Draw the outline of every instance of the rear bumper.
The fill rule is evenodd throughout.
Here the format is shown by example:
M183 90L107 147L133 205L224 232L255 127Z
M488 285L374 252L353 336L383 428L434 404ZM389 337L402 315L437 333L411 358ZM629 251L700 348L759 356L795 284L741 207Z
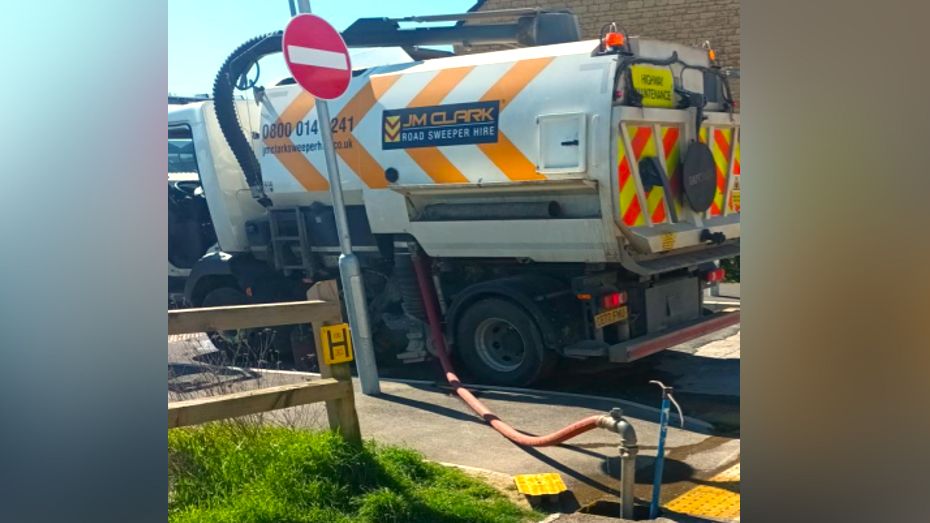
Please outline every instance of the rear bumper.
M719 260L739 256L740 252L740 238L729 239L723 244L712 246L708 246L701 248L692 248L683 253L672 253L647 260L635 260L626 249L621 249L621 265L632 272L642 275L649 275L660 274Z
M608 348L608 358L610 362L621 363L631 362L721 329L736 325L740 322L740 312L716 313L687 324L662 332L638 338L613 345Z

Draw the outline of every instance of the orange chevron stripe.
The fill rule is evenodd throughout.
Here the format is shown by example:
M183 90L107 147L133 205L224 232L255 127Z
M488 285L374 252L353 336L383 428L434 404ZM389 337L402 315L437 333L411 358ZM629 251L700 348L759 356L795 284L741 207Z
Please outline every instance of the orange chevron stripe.
M437 183L468 183L469 181L453 163L436 147L427 147L425 148L416 148L406 149L407 154L416 162L425 173Z
M445 97L474 69L474 66L461 67L448 69L439 71L413 99L407 106L408 108L435 105L440 104Z
M405 149L406 153L419 165L421 169L437 183L465 183L469 181L453 163L436 147L428 147L426 148L413 148ZM443 70L437 73L417 95L411 101L407 107L420 107L440 104L445 97L473 70L475 66L468 66Z
M315 98L306 91L302 90L289 105L285 109L278 118L277 123L291 122L292 124L303 119L315 106Z
M274 153L277 159L305 189L312 192L328 190L329 186L328 180L322 175L302 152L294 151L290 152ZM307 92L301 91L297 96L280 115L275 123L289 123L294 124L302 120L315 106L315 99ZM293 142L288 136L264 140L266 146L273 147L278 146L293 147Z
M478 144L479 149L510 179L516 181L542 180L547 178L537 172L535 164L529 161L504 133L499 133L499 141L495 143L486 143Z
M374 157L365 149L360 140L347 130L343 131L337 129L334 135L334 140L341 140L349 142L350 146L338 149L337 154L369 188L385 188L388 184L383 174L384 170ZM348 118L353 118L356 127L388 89L399 79L400 75L371 77L368 83L360 89L338 114L337 119Z
M499 119L506 106L547 66L554 60L553 56L540 58L524 60L516 63L481 97L479 101L489 101L498 100L500 104ZM499 132L498 143L478 144L479 149L510 179L515 181L542 180L547 178L536 171L536 167L513 143L503 132Z
M524 60L516 63L482 96L481 101L487 101L500 100L500 111L503 112L505 108L528 84L534 78L547 66L554 60L553 56L533 59Z

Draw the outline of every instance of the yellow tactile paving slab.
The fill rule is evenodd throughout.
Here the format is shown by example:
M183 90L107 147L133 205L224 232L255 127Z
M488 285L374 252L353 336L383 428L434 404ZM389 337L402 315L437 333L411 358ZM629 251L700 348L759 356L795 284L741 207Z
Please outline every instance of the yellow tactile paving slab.
M558 473L543 473L541 474L527 474L514 476L514 482L519 492L525 495L531 496L550 495L558 494L568 489Z
M720 486L706 485L697 486L674 499L664 507L668 510L697 517L725 521L739 521L740 513L740 495L739 491L740 479L740 463L733 466L712 477L707 483L720 484Z

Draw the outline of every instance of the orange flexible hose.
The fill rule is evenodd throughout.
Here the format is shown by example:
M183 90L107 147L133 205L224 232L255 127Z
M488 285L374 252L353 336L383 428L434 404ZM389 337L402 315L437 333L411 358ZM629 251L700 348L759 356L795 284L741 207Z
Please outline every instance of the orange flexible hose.
M492 412L466 388L461 383L452 366L442 332L432 279L427 273L427 256L422 252L412 257L418 284L431 331L433 342L437 344L437 352L448 383L459 398L503 436L521 446L540 447L556 445L597 427L598 420L601 416L595 415L580 420L552 433L542 436L530 436L515 429Z

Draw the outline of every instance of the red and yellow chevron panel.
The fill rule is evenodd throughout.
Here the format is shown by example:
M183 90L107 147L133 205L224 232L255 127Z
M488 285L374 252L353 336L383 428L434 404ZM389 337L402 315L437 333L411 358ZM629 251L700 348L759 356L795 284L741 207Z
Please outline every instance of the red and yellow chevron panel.
M741 208L740 203L740 141L738 137L734 146L735 148L733 161L734 161L733 173L734 179L729 203L730 209L733 212L739 213Z
M722 215L724 207L724 197L726 192L730 154L730 146L733 133L733 129L714 129L713 134L713 139L709 144L714 160L716 171L717 189L715 193L714 199L709 210L709 216L713 217Z
M620 194L620 216L626 225L632 227L645 225L646 221L637 196L635 182L632 177L632 169L622 139L618 139L618 171ZM671 200L677 211L681 212L680 193L680 155L679 140L680 130L674 126L661 127L662 139L662 148L665 154L666 164L672 172L670 178ZM633 161L637 162L646 157L657 157L658 150L652 126L631 126L627 127L630 137ZM650 189L646 195L646 201L650 218L653 224L669 221L665 208L666 195L662 187L656 186Z
M666 165L670 175L669 183L672 194L671 199L672 203L675 207L677 216L681 217L683 211L682 206L682 196L681 175L682 168L680 152L680 129L676 126L662 128L663 138L663 148L665 152L666 160Z

